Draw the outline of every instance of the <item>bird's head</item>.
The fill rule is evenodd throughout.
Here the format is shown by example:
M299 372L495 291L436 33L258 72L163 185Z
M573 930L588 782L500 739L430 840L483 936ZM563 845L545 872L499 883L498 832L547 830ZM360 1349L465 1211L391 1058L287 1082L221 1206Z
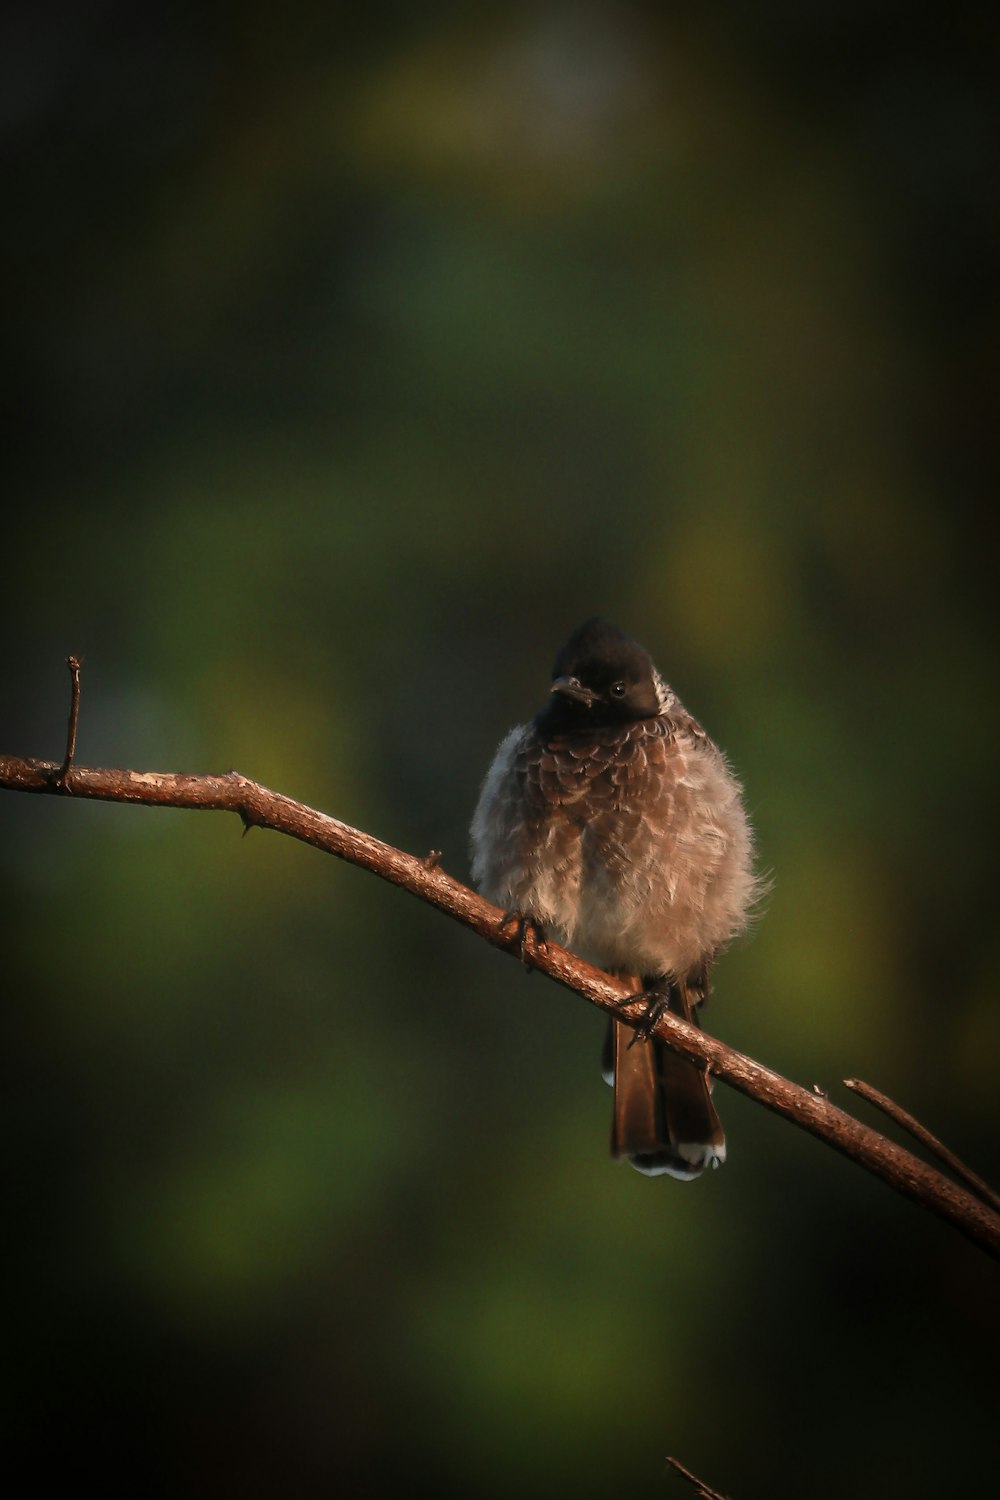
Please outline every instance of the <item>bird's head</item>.
M676 700L659 675L646 649L613 625L595 616L576 629L555 657L549 703L543 713L547 723L567 728L595 727L652 717L667 711Z

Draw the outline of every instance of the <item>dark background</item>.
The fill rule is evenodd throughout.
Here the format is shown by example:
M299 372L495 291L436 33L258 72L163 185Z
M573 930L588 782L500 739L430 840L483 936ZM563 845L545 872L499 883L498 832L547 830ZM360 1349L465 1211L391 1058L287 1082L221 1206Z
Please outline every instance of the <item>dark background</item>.
M2 752L61 757L71 651L85 657L79 762L146 769L243 772L467 876L466 826L495 743L543 699L553 652L573 625L599 610L639 637L742 775L775 889L755 934L720 963L707 1024L732 1045L850 1105L839 1080L858 1074L892 1094L995 1180L997 1081L995 543L998 364L997 60L993 9L958 3L921 26L910 5L618 5L130 6L89 2L8 10L0 54L4 191ZM995 1458L997 1298L994 1266L963 1238L803 1134L720 1088L731 1153L724 1171L692 1185L647 1180L608 1160L609 1097L598 1076L601 1018L386 884L233 818L8 796L0 800L4 958L5 1411L33 1477L154 1496L363 1496L393 1489L489 1497L663 1495L667 1452L737 1499L957 1495Z

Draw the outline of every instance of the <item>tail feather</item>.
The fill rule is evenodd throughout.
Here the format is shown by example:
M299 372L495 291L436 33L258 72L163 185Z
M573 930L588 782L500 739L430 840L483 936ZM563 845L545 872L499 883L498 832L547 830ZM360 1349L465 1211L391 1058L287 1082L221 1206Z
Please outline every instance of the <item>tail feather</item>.
M636 1169L648 1175L668 1174L687 1180L699 1176L707 1166L718 1166L726 1157L724 1130L710 1095L706 1072L655 1038L637 1040L634 1029L612 1019L609 1040L610 1059L613 1063L614 1097L611 1149L613 1156L628 1159ZM684 983L670 986L670 1009L692 1021L693 1003Z

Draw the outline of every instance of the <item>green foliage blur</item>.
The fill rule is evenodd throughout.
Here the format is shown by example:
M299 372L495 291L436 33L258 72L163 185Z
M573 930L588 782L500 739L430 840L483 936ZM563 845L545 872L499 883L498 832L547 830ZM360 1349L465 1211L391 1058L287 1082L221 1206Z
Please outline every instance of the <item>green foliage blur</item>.
M742 774L774 889L754 934L720 962L706 1024L733 1045L860 1112L839 1081L859 1075L887 1091L997 1180L995 539L998 354L995 31L989 8L958 3L922 30L911 7L613 4L149 7L17 1L3 52L5 493L0 753L62 757L72 651L84 657L79 763L194 771L238 770L467 876L466 825L498 739L541 703L556 646L595 611L639 637ZM733 1497L953 1496L973 1484L995 1442L996 1268L960 1236L806 1136L720 1087L731 1160L695 1185L647 1180L608 1160L609 1096L598 1075L601 1017L384 883L233 818L3 795L0 806L4 971L5 1404L12 1452L29 1456L35 1486L99 1478L102 1493L155 1496L660 1496L667 1453Z

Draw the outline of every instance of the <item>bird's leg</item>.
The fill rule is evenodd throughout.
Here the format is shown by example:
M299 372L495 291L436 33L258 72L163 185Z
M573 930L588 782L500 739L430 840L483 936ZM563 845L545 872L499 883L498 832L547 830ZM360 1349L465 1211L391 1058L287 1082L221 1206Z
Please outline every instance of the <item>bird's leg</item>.
M498 933L502 939L508 927L514 926L514 935L510 945L517 948L524 968L530 972L532 967L528 950L529 938L532 946L538 951L546 951L548 946L542 925L529 915L516 909L512 909L505 912L498 925Z

